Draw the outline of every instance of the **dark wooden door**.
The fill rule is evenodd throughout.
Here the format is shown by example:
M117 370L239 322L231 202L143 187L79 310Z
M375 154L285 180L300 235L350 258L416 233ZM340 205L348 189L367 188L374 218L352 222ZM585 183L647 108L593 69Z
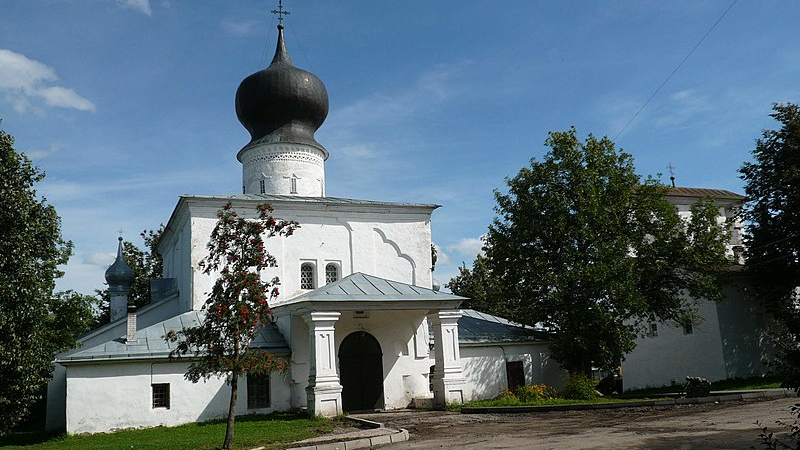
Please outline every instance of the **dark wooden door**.
M383 405L383 382L382 353L380 345L375 337L363 330L349 334L343 341L340 347L339 356L340 382L342 386L342 399L344 411L352 411L382 409Z

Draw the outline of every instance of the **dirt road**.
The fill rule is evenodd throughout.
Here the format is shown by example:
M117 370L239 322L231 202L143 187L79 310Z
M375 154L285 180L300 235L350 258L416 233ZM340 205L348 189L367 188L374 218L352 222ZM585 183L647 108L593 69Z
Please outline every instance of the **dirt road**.
M736 402L726 403L593 411L554 412L527 414L462 414L442 412L401 412L359 416L382 422L389 427L408 429L411 434L410 441L390 445L391 450L453 448L460 450L495 449L743 449L763 448L760 442L756 419L773 427L775 420L792 420L788 408L798 402L797 397L776 400Z

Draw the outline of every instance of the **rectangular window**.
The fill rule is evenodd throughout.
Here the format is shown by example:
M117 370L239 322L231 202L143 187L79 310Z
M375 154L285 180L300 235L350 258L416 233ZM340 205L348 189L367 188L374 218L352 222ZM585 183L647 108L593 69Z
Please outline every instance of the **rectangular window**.
M268 375L255 375L247 374L247 405L248 409L260 409L270 407L270 380Z
M656 322L652 322L648 325L650 325L650 329L649 333L650 337L657 337L658 335L658 329L657 324Z
M690 322L688 322L683 325L683 332L686 336L687 335L693 334L693 324Z
M261 179L262 180L259 180L260 189L260 193L263 194L265 194L265 180Z
M297 193L297 178L293 177L292 179L291 177L291 189L290 193L295 194Z
M158 383L151 385L152 389L152 408L161 408L170 409L170 383Z

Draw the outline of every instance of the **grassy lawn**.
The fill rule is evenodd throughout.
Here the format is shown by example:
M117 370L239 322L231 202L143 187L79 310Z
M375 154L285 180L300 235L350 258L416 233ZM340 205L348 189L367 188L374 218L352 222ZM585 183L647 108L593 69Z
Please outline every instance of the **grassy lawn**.
M739 390L749 390L775 388L779 388L781 384L781 380L774 376L762 377L741 378L718 381L711 383L711 391L730 390L734 391ZM681 393L683 390L683 384L677 384L674 386L665 386L657 388L650 388L625 391L625 397L638 396L651 396L657 394Z
M88 435L53 436L40 433L16 433L0 438L0 448L7 449L42 450L63 450L70 449L93 450L119 449L134 450L146 449L171 450L217 449L221 447L225 434L226 424L221 421L189 424L176 427L163 427L134 430L126 430L113 433ZM275 413L267 416L261 415L241 416L236 419L234 448L247 449L263 445L268 449L281 449L291 442L308 438L330 431L333 427L333 422L325 419L297 413Z

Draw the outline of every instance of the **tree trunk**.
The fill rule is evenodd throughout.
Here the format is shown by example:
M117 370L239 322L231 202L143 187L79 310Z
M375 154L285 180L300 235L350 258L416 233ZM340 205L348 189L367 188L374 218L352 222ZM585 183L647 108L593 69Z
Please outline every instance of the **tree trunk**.
M231 392L228 416L226 429L226 433L222 449L230 449L233 443L234 435L234 430L236 414L236 409L238 390L238 384L239 370L233 370L231 374Z

